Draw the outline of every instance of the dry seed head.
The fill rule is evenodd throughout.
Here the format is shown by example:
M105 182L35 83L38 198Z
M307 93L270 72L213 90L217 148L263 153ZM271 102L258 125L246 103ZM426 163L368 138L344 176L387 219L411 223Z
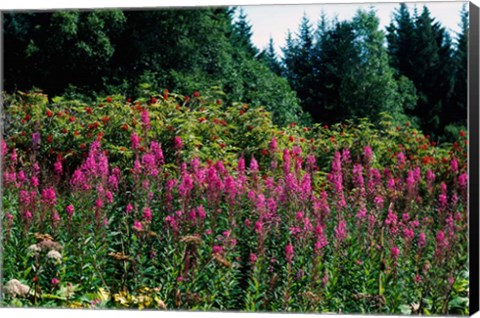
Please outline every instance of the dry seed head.
M213 254L213 259L214 257L215 261L224 266L230 268L232 267L232 264L228 261L221 255L217 253Z
M41 240L37 245L41 248L42 252L44 250L52 251L50 250L60 251L64 248L58 243L52 240Z
M300 294L302 296L308 300L314 302L318 302L320 299L320 297L312 292L310 291Z
M53 238L48 234L35 233L34 236L37 240L39 242L41 242L47 240L53 241Z
M197 236L189 235L190 236L185 236L180 239L180 241L188 244L192 244L198 246L202 245L203 241L198 237Z
M118 261L122 261L131 260L131 258L123 253L121 252L112 252L108 254L108 255Z

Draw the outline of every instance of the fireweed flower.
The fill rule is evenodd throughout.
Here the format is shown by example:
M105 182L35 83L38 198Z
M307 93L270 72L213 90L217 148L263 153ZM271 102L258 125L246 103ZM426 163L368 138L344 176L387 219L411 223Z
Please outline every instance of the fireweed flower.
M196 210L197 212L198 217L202 219L205 219L206 217L206 213L202 205L198 206Z
M148 130L151 128L150 123L149 115L148 110L144 109L142 113L141 118L144 128Z
M257 259L257 255L254 253L250 253L249 259L250 263L254 264L255 262L256 264Z
M278 147L277 138L275 137L273 137L269 144L269 149L270 147L271 152L276 152L276 151Z
M131 213L133 211L133 207L131 203L128 203L126 207L126 210L125 210L127 214Z
M427 170L426 174L427 182L432 184L435 179L435 174L431 171L433 170L428 169L430 170Z
M57 201L56 200L56 195L55 191L52 187L48 187L50 188L43 189L41 195L41 201L46 204L51 205L55 205Z
M293 156L298 157L302 154L302 151L301 147L295 146L293 146L292 151Z
M401 152L397 155L397 163L400 167L401 166L405 165L406 161L405 153Z
M391 248L391 257L395 260L397 260L400 254L400 251L398 247L395 246Z
M258 172L259 168L258 163L254 157L252 155L252 158L250 164L250 171L255 172L253 173Z
M453 158L450 165L451 167L451 171L453 172L457 172L458 170L458 161L454 158Z
M62 175L63 173L63 169L62 162L58 160L54 163L54 172L58 175Z
M285 176L289 174L291 166L291 162L290 153L288 149L286 147L283 151L283 166L284 174Z
M414 233L413 229L409 228L405 228L403 231L403 235L405 239L405 240L409 241L413 239L414 237Z
M443 193L441 193L438 198L439 209L443 210L444 209L447 207L447 195Z
M390 178L388 181L387 185L389 190L395 190L395 186L396 186L395 180L394 178Z
M301 194L300 192L301 199L306 200L307 200L310 198L312 191L311 181L311 177L309 173L305 173L305 174L302 180L301 187Z
M72 216L74 212L74 206L72 205L68 205L66 208L66 212L68 216L68 217L72 217Z
M447 192L447 184L446 186L445 182L442 182L440 185L440 192L444 194L448 193Z
M353 168L353 182L356 187L363 189L362 193L364 190L364 180L362 170L362 165L360 164L355 164Z
M141 222L137 220L135 221L134 222L133 229L140 232L141 231L143 230L143 226Z
M307 156L306 163L307 169L310 170L310 171L315 169L316 165L316 159L314 154L311 154Z
M2 139L1 145L2 157L5 157L6 153L7 155L8 148L6 143L5 140Z
M109 186L115 191L118 191L119 179L120 178L113 174L109 176L108 181Z
M101 199L99 198L97 198L95 202L95 206L97 209L101 209L103 207L103 203Z
M261 233L262 235L263 227L263 223L259 221L258 221L256 222L255 223L255 232L260 235Z
M385 223L388 227L391 234L395 234L398 232L398 228L397 224L398 218L396 214L390 209L388 211L387 217L385 221Z
M347 234L346 230L346 226L347 224L345 220L341 220L335 230L334 229L335 237L339 242L343 242L345 239Z
M292 262L294 255L294 249L292 244L290 243L285 247L285 251L286 259L288 263L292 263Z
M373 201L374 201L374 203L377 207L378 209L382 209L384 204L384 199L382 197L376 196Z
M177 150L181 150L183 148L183 144L182 139L178 136L177 135L174 139L174 149Z
M17 162L17 153L15 147L12 151L12 153L10 155L10 161L12 164L16 164Z
M369 163L371 160L373 155L372 150L370 146L365 146L364 149L364 155L363 153L366 162Z
M448 246L448 242L446 239L446 237L443 231L439 230L437 233L436 238L437 248L437 252L439 253Z
M226 174L226 170L224 165L222 161L220 160L215 163L215 168L220 175L223 176Z
M52 277L51 284L55 286L59 284L60 280L59 282L59 279L54 277L53 279Z
M408 190L412 192L415 185L415 178L414 173L411 169L410 171L409 169L406 181Z
M325 272L323 277L322 278L322 283L325 287L327 285L329 280L329 276L328 276L327 272Z
M212 250L212 254L219 254L223 253L223 249L222 246L216 245L214 246L213 246Z
M421 181L422 177L421 176L421 171L420 167L416 167L413 172L416 183L417 182Z
M351 157L350 150L347 148L345 148L342 152L342 163L346 164L351 163Z
M37 149L40 145L41 141L41 137L40 133L36 132L32 134L32 147L33 149Z
M151 222L152 218L152 213L150 208L148 207L147 206L144 210L143 215L144 220L148 222Z
M30 180L30 182L31 186L35 188L39 186L39 180L36 176L32 176Z
M190 192L193 188L193 181L191 177L188 173L184 173L180 184L178 188L179 193L181 197L186 197Z
M458 178L458 182L459 186L463 189L466 189L468 182L468 174L466 173L462 173Z
M27 181L27 178L25 172L22 170L20 170L17 175L18 181L21 185L22 184L26 181Z
M361 208L360 208L356 215L357 219L362 220L366 218L367 216L367 210L363 207Z
M132 133L131 138L131 145L133 150L135 150L139 148L140 146L140 138L136 133Z

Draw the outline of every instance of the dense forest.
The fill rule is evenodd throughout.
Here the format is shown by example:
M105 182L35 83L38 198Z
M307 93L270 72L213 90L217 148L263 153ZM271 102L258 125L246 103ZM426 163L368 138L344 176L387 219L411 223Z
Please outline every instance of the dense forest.
M317 24L304 17L297 31L288 35L282 57L275 52L273 39L268 47L262 50L251 44L252 28L246 15L237 8L210 8L131 11L113 10L38 12L4 12L4 88L8 91L39 89L50 96L62 95L85 100L112 93L134 98L165 89L180 94L188 95L196 91L216 96L228 104L239 100L253 107L263 106L272 113L275 124L284 125L294 122L331 124L354 118L366 117L375 123L384 111L401 123L409 122L437 141L449 140L467 125L467 58L468 12L465 7L461 13L461 33L452 35L434 18L426 7L411 13L406 4L400 4L386 30L381 30L375 11L359 11L351 21L330 20L322 15Z

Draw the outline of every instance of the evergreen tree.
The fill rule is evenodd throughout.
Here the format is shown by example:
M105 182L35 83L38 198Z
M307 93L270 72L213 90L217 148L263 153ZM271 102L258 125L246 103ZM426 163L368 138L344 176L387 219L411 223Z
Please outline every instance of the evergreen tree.
M315 105L316 103L313 98L314 87L315 83L314 78L314 67L312 55L314 44L314 39L312 27L308 18L305 14L301 21L296 39L292 39L291 33L288 34L286 42L286 46L283 50L284 56L283 62L286 68L286 76L291 86L297 93L302 105L303 110L311 114L314 114Z
M456 47L454 54L454 61L456 66L455 73L455 82L451 102L448 108L445 108L443 117L449 120L445 124L454 124L466 126L467 114L467 102L468 94L467 90L468 70L467 71L468 63L468 11L466 5L464 5L461 12L461 30L458 35Z
M411 18L406 4L401 4L395 15L394 20L387 29L388 33L387 39L391 65L395 68L398 76L405 76L413 82L418 96L418 100L415 107L407 107L407 114L413 118L417 118L424 133L438 136L442 133L443 127L448 121L446 109L452 108L450 104L454 86L454 79L455 67L451 40L447 31L431 17L428 8L424 6L420 15L415 9L413 18Z
M272 71L276 74L280 76L282 73L282 68L279 61L277 54L275 50L273 38L271 37L270 36L269 41L267 48L262 51L259 55L259 60L263 61L264 64Z
M358 53L357 62L348 73L342 81L341 102L347 109L347 113L355 117L368 117L374 122L380 119L379 112L385 112L396 118L403 114L403 106L399 101L399 97L398 86L394 78L394 73L388 62L388 53L383 45L385 38L383 31L379 30L379 20L374 11L365 11L359 10L352 21L355 34L355 39L354 43Z
M234 25L234 36L233 38L235 45L241 46L251 57L258 55L258 49L252 44L251 39L253 32L251 31L252 27L247 20L247 17L243 9L240 9L240 13L238 19Z

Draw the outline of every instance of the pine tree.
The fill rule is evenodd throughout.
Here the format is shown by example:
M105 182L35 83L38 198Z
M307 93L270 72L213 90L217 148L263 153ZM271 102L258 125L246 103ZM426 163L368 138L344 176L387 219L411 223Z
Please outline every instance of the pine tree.
M274 42L272 37L270 37L269 40L268 46L259 54L258 58L272 71L276 74L280 76L282 73L282 68L279 61L277 54L275 50Z
M448 109L445 109L444 117L450 120L445 124L457 124L466 126L467 114L467 87L468 71L467 69L468 65L467 60L468 62L468 11L466 5L464 5L461 12L461 31L458 35L456 43L456 48L454 54L454 59L456 67L455 72L455 83L451 102Z
M237 20L234 25L234 33L235 31L234 41L235 45L241 46L252 57L258 55L258 50L252 43L251 38L253 33L251 29L252 27L247 20L247 16L242 8L240 10L239 16Z

